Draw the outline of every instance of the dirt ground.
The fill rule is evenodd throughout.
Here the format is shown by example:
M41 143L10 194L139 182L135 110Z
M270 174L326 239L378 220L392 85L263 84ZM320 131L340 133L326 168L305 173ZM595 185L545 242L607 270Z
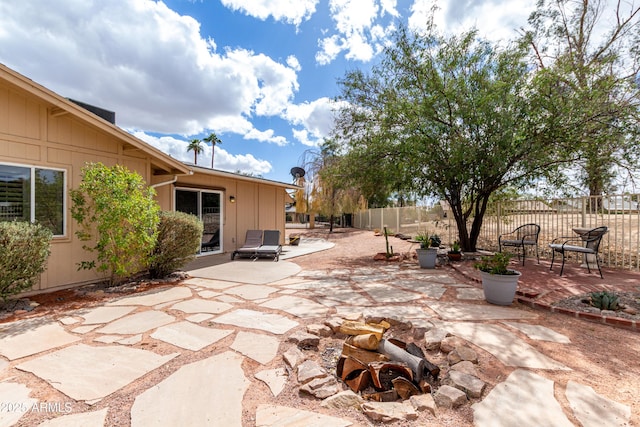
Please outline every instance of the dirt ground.
M591 387L599 394L631 407L632 413L631 425L640 425L640 334L626 330L583 321L559 314L535 310L515 303L514 307L539 314L536 322L567 336L571 341L571 345L561 345L528 339L524 334L522 339L546 355L561 362L573 370L567 372L538 370L536 373L555 382L555 396L572 422L580 425L573 416L564 393L567 382L571 380ZM385 249L384 237L376 236L370 231L339 230L330 234L325 230L287 230L287 234L295 233L324 238L336 244L334 248L291 260L306 270L329 270L337 268L380 265L372 257ZM354 410L337 411L321 408L317 399L299 394L296 382L290 379L285 389L278 397L274 398L264 383L252 377L258 371L282 367L284 363L280 354L267 367L247 358L243 364L245 374L251 383L244 397L243 426L255 426L255 411L259 404L268 403L294 407L346 418L358 426L380 426ZM125 426L130 424L130 410L136 396L173 373L181 366L227 350L233 340L232 335L200 352L183 351L180 356L92 406L79 402L72 402L73 413L108 407L107 426ZM31 298L42 304L35 310L17 317L49 315L58 318L64 317L69 310L102 303L106 300L120 295L101 292L66 292ZM444 426L473 426L472 402L456 410L439 410L436 418L422 412L417 421L391 423L386 425L392 426L417 425ZM475 347L479 356L478 371L480 378L488 384L482 398L497 384L505 379L515 368L505 366L487 352ZM33 390L32 396L42 401L68 402L69 399L29 373L11 370L12 380L23 383ZM309 356L325 365L339 356L341 340L324 338L317 352ZM171 346L146 337L137 346L163 355L176 350ZM17 425L24 426L36 425L51 415L33 413L25 416ZM417 245L395 238L391 242L396 252L409 254ZM445 357L440 353L428 352L427 357L436 363ZM82 340L95 346L93 333L88 333ZM448 291L441 300L452 301L456 296ZM478 286L461 275L456 277L459 281ZM286 343L280 346L280 353L291 345ZM401 340L412 341L410 337L398 335ZM449 273L456 274L453 270L445 266ZM417 262L411 258L402 262ZM5 372L0 381L7 379ZM249 302L246 308L252 308ZM518 408L507 408L512 411Z

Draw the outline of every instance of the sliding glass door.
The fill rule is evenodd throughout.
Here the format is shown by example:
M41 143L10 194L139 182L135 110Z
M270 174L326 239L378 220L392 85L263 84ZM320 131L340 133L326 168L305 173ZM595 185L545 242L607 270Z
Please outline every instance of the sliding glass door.
M222 246L222 193L217 191L200 190L192 189L176 189L175 198L175 210L195 215L199 217L203 222L204 226L200 253L221 253L223 249Z

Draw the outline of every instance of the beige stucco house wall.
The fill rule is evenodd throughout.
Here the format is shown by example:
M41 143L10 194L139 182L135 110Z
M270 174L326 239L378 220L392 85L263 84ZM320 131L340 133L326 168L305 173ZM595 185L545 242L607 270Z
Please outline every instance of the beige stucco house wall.
M32 291L41 291L72 287L102 279L94 271L77 271L77 264L89 256L75 236L76 226L70 215L70 201L69 190L78 186L82 167L89 162L101 162L108 166L120 164L140 174L157 192L157 200L163 210L175 210L177 190L212 192L220 202L219 217L221 239L215 250L203 253L223 253L232 251L243 243L246 230L252 228L279 229L284 239L286 189L294 188L292 185L188 165L176 160L78 105L0 64L0 186L9 181L1 177L1 172L25 171L33 173L52 172L64 178L64 195L61 199L62 223L52 242L47 268ZM0 220L2 220L3 201L0 199Z

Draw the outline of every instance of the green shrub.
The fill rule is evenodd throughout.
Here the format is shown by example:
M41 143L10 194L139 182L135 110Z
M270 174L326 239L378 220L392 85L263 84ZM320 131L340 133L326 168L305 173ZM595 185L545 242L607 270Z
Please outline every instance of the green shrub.
M615 311L618 307L618 297L615 293L606 291L600 292L592 292L590 295L590 301L591 305L601 310L611 310Z
M45 269L45 265L50 252L50 244L52 237L52 232L47 228L25 222L0 222L0 297L5 301L10 296L31 288L38 277Z
M151 254L156 242L160 208L154 198L155 191L147 185L141 176L120 165L108 167L100 163L89 163L82 170L82 181L77 189L71 190L72 206L72 217L79 223L79 230L75 233L81 241L92 242L83 246L84 250L97 253L97 266L95 260L83 261L79 264L79 269L96 269L109 275L109 284L114 284L148 268Z
M156 245L152 254L149 271L152 278L162 278L186 265L189 261L193 260L200 247L203 230L203 224L196 216L180 212L162 212L160 216L160 222L158 228L158 236Z

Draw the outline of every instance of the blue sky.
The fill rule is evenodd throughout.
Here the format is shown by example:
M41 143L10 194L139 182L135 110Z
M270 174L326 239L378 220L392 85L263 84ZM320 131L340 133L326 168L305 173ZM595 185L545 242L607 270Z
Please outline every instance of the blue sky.
M215 169L249 172L277 181L291 182L290 169L299 165L304 151L314 150L331 129L334 106L332 100L339 92L337 81L347 70L368 68L378 60L380 52L399 23L419 29L433 0L168 0L161 2L146 0L48 0L5 1L0 1L0 62L61 95L115 111L117 125L180 160L193 162L193 153L186 151L187 141L215 132L223 143L215 148ZM476 25L482 34L492 39L514 37L514 30L523 25L535 2L519 2L500 0L441 0L435 21L442 30L456 31ZM211 166L211 147L204 147L204 153L198 157L198 165Z

